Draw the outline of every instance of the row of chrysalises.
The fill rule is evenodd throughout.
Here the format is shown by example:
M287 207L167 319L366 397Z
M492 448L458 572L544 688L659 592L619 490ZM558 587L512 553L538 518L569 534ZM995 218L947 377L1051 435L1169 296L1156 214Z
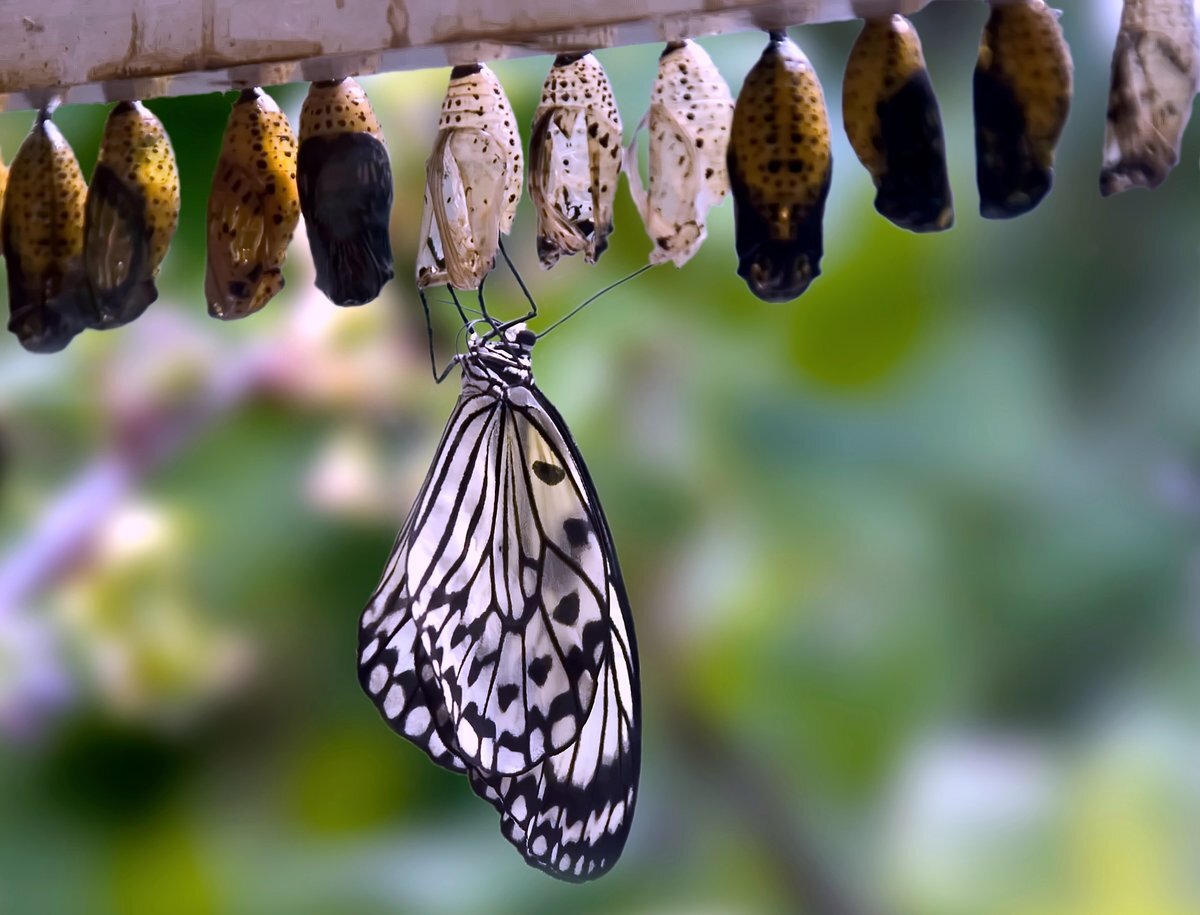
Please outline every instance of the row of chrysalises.
M735 100L705 49L690 40L669 42L662 54L648 109L627 145L609 79L593 53L562 54L554 61L535 114L529 148L529 190L537 215L537 250L543 267L579 252L594 264L612 231L614 196L622 170L653 245L649 261L685 265L705 239L708 210L733 191L738 272L758 297L779 302L799 296L820 272L823 214L833 171L829 119L820 83L806 55L781 31L776 31ZM229 116L209 201L206 296L212 316L232 320L255 313L282 289L285 251L303 214L314 258L317 287L339 306L371 302L394 274L388 227L394 185L380 125L360 85L350 78L313 83L302 108L299 141L279 107L259 88L242 91ZM135 319L157 298L155 280L179 219L179 184L173 149L160 121L141 102L121 102L110 114L89 188L73 153L45 108L13 161L2 217L3 251L9 263L10 329L32 352L58 351L84 328L113 328ZM993 0L974 75L977 180L982 215L1002 219L1032 210L1050 190L1055 150L1069 112L1074 68L1056 13L1041 0ZM500 236L511 230L526 168L516 118L499 82L487 65L476 64L453 69L427 170L417 284L475 289L494 265ZM877 210L897 225L916 232L944 231L955 221L941 119L916 31L909 19L897 15L867 20L850 53L843 88L844 125L854 151L875 182ZM1197 83L1196 21L1191 0L1127 0L1115 54L1101 186L1105 193L1161 183L1175 163ZM639 173L637 133L649 129L647 183Z

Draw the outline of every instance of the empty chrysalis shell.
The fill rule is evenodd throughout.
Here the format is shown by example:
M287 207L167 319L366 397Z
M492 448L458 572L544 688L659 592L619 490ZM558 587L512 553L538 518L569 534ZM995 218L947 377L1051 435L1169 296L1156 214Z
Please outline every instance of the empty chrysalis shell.
M112 110L107 121L88 194L85 211L84 266L91 293L90 308L86 318L90 327L104 329L120 326L138 317L159 296L154 281L177 226L180 206L179 178L174 152L162 123L140 102L121 102Z
M607 239L613 228L613 205L621 163L622 126L611 86L600 63L591 52L558 55L545 82L532 127L529 156L529 190L537 216L537 249L542 268L552 268L561 255L573 255L583 250L587 263L594 263L607 246Z
M1200 78L1200 58L1194 0L1125 0L1119 32L1114 50L1100 186L1102 195L1108 196L1138 186L1153 188L1159 186L1178 162L1180 147Z
M671 261L681 268L699 249L707 234L707 211L722 201L730 188L726 159L734 107L730 89L706 51L692 40L671 41L660 55L658 74L652 90L650 107L634 132L625 154L625 170L631 194L654 245L648 260L655 264ZM637 132L649 125L648 191L643 187L638 162Z
M62 349L83 327L83 315L88 295L82 264L86 183L71 147L51 120L49 110L42 110L16 155L9 171L2 216L2 245L7 262L10 317L8 328L26 349L35 352L54 352Z
M426 165L426 184L416 272L418 288L446 283L458 289L476 289L494 265L500 234L510 232L522 187L523 173L520 139L513 110L495 74L483 64L454 67L443 103L435 143Z
M301 112L298 180L300 199L316 270L316 286L336 305L357 305L372 301L394 274L388 226L393 197L392 172L380 125L361 86L353 78L312 83Z
M209 315L226 321L244 317L262 309L284 286L282 271L288 246L299 222L300 208L296 179L297 143L289 121L272 98L257 88L243 90L233 105L226 127L208 204L206 293Z
M877 189L875 209L898 226L918 233L949 229L954 219L951 191L947 171L943 130L939 107L926 68L920 40L912 23L899 14L866 21L849 55L843 86L843 111L846 133L855 153L871 175Z
M823 250L822 221L831 180L832 162L829 119L822 90L813 67L802 51L781 31L774 31L765 50L746 78L735 105L728 155L728 166L734 202L736 245L739 261L738 271L754 294L765 301L786 301L801 295L819 273Z
M1054 154L1069 112L1072 93L1073 63L1058 20L1059 13L1040 0L992 0L991 13L983 33L974 79L974 103L977 175L981 215L987 218L1010 218L1033 210L1049 191L1052 184Z

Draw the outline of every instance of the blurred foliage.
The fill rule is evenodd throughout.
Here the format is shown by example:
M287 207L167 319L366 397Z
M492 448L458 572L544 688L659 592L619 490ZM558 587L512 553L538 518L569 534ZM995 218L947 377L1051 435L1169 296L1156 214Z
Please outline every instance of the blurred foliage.
M62 355L40 358L0 341L0 536L13 553L53 521L72 482L149 450L159 460L129 463L137 483L97 516L95 535L38 593L0 608L0 911L111 912L736 913L797 912L804 868L814 868L869 911L923 915L1180 915L1200 912L1196 870L1200 688L1200 421L1196 135L1164 188L1100 200L1096 186L1116 4L1063 4L1078 86L1050 198L1028 217L1002 224L976 216L970 86L984 4L937 3L916 17L945 119L958 224L942 236L907 236L873 212L871 183L837 130L823 274L800 301L771 307L752 298L735 275L730 205L714 212L707 246L683 271L663 266L615 290L538 345L537 377L571 425L606 504L633 603L644 671L645 761L640 807L624 862L597 886L565 887L527 869L497 833L494 813L382 724L355 682L356 619L426 468L457 385L433 386L412 276L425 168L446 70L364 78L389 140L397 188L392 228L398 277L370 307L340 311L318 297L303 237L292 246L285 291L261 315L230 325L208 320L202 297L205 201L231 95L150 101L176 143L183 190L182 222L162 275L163 299L130 328L79 337ZM536 266L531 208L523 202L509 248L549 320L641 265L650 246L623 191L610 249L595 269L573 260L543 274ZM645 110L658 47L600 51L628 126ZM792 30L822 76L835 125L853 23ZM522 125L530 123L548 57L496 63ZM67 105L56 118L90 175L105 109ZM735 90L764 42L752 33L703 41ZM517 286L500 271L488 285L489 307L506 316L523 308ZM439 360L454 352L454 310L434 291ZM31 115L0 115L0 146L11 159ZM304 87L271 90L295 119Z

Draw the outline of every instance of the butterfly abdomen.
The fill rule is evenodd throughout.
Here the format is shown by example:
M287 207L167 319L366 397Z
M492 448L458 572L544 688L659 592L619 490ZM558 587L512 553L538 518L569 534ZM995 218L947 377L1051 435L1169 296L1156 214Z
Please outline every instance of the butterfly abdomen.
M227 124L209 198L207 230L208 245L205 290L210 316L225 320L241 318L261 310L284 286L282 267L301 214L296 179L296 139L287 118L274 101L260 89L245 89L234 103Z
M100 329L118 327L138 317L157 298L156 277L178 223L180 204L179 178L173 148L160 120L139 102L121 102L110 112L87 198L85 221L84 263L91 294L92 309L87 318L90 326Z
M808 58L783 32L773 33L764 53L747 76L736 103L728 154L729 173L735 208L736 245L739 258L738 271L754 294L767 301L787 301L802 294L819 273L823 250L822 221L833 169L828 116L821 86Z
M594 263L607 246L607 239L613 228L613 205L621 163L622 126L609 80L595 55L587 53L558 56L545 82L530 138L530 195L537 211L539 260L544 269L553 266L561 256L584 252L587 263Z
M381 129L363 89L350 78L312 84L302 110L297 174L301 205L316 268L316 286L335 304L347 306L371 302L394 274L388 226L393 196L392 172Z
M10 314L9 328L25 348L36 353L61 351L82 328L89 297L82 263L86 185L75 155L47 112L42 112L16 154L9 172L2 217L3 250L7 262Z
M843 84L843 111L846 133L857 156L870 173L877 189L875 205L878 212L900 227L917 232L939 231L951 227L954 218L941 117L915 28L901 15L866 20L850 54Z
M1055 151L1069 112L1072 93L1073 65L1056 13L1041 0L994 1L983 35L973 83L977 174L981 214L988 218L1009 218L1028 212L1038 205L1051 189Z

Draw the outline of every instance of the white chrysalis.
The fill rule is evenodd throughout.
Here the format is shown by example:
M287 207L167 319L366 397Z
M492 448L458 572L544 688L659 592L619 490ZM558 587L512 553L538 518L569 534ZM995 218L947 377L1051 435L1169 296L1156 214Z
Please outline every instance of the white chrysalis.
M649 261L654 264L672 261L679 268L695 255L706 236L706 220L709 209L720 203L729 190L726 156L734 104L729 88L704 48L690 40L669 42L662 54L649 110L635 130L626 152L625 168L632 196L654 244ZM648 192L643 187L637 161L637 133L648 124L650 130Z
M427 162L425 195L416 270L418 288L447 284L460 289L476 289L493 266L501 232L510 232L522 186L522 159L520 139L513 110L495 74L484 64L454 67L443 103L435 145Z
M561 256L584 252L587 263L594 263L606 248L613 221L613 204L621 163L622 128L611 85L598 60L590 52L558 55L545 81L530 140L530 194L538 215L538 256L543 268L551 268Z

